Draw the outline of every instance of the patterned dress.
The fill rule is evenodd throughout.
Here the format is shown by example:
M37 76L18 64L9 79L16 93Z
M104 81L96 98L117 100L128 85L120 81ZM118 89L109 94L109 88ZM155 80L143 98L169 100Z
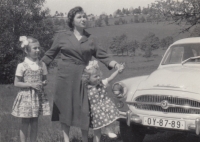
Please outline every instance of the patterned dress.
M88 95L90 106L90 114L91 118L90 122L90 127L94 129L94 130L99 129L106 126L110 124L119 118L119 111L116 107L115 105L109 97L108 97L106 89L106 84L103 83L105 82L103 79L102 81L98 86L94 86L88 85Z
M32 88L21 88L18 93L13 105L12 112L11 114L14 116L18 117L27 118L37 117L40 115L50 115L50 108L49 103L43 90L42 91L38 91ZM23 74L24 74L23 77L24 82L32 83L36 83L37 82L42 81L43 74L42 65L45 65L40 62L38 63L39 67L38 70L32 70L28 64L27 62L23 62L22 64L25 70Z

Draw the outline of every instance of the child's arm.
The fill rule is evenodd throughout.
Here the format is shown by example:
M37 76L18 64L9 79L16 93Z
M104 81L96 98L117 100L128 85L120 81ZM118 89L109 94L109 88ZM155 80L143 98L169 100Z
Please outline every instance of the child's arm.
M119 73L121 73L122 72L124 68L124 64L123 64L119 67L121 68L118 68L115 72L111 74L111 76L107 78L108 82L112 81L118 74Z
M115 72L111 74L111 76L107 78L107 81L110 82L111 81L118 75L119 71L120 70L116 70Z
M42 82L43 86L46 86L47 84L47 76L48 72L46 64L43 62L42 61L43 67L43 75Z
M15 76L14 85L15 86L21 88L31 88L29 87L36 89L36 90L40 90L42 85L42 82L34 83L30 83L24 82L22 81L22 77L18 76Z
M42 86L42 81L36 83L32 83L24 82L23 78L24 72L25 71L24 67L21 63L19 64L18 64L15 75L14 86L21 88L31 88L29 87L36 89L36 90L40 90Z

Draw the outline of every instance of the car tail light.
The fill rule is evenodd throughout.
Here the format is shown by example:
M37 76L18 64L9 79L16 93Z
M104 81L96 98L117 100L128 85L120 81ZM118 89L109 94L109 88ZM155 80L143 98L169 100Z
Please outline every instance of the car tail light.
M118 82L118 83L113 84L112 89L112 91L116 97L121 98L126 97L126 94L127 90L124 84Z

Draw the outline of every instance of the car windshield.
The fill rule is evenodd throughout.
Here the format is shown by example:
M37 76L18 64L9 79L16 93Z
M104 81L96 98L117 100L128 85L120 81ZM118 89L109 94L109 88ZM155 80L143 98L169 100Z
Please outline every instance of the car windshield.
M175 45L171 47L170 48L166 54L165 55L164 59L162 63L162 65L171 64L180 64L184 62L184 64L187 63L200 63L200 58L197 56L200 56L200 44L183 44L181 45ZM192 58L190 57L198 57L196 58Z

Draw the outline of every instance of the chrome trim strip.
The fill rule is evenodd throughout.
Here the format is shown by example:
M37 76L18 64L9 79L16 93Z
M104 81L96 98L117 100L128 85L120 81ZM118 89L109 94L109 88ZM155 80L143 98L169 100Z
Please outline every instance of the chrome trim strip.
M200 108L199 107L185 106L187 105L183 106L185 105L180 105L172 104L168 103L168 107L178 108L191 109L195 109L200 110ZM144 102L140 102L134 101L132 102L126 102L126 103L131 105L136 104L141 104L150 105L154 105L162 107L162 104L160 103Z

